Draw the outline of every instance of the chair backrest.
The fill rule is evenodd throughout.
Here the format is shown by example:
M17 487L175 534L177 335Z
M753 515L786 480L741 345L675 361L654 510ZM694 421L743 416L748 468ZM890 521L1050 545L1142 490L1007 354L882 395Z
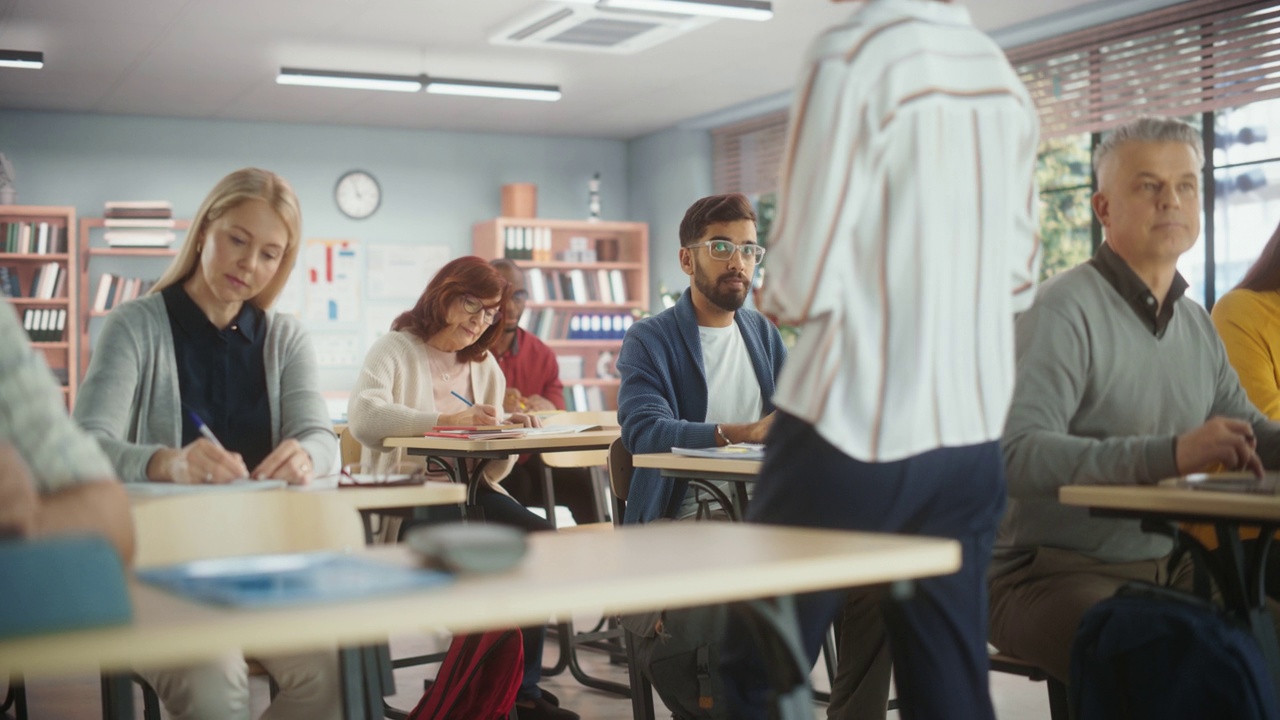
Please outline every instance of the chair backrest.
M541 456L544 464L549 467L566 468L605 466L607 462L608 450L589 450L563 452L545 453ZM543 426L568 425L597 425L606 428L618 426L616 411L574 411L560 413L543 418Z
M359 514L347 504L326 499L324 490L313 493L282 490L267 491L215 492L155 498L133 503L133 514L137 539L135 565L139 568L205 559L248 555L338 550L363 547L365 543L363 526Z
M633 473L632 455L625 447L620 438L613 441L608 450L608 466L611 489L615 497L622 502L626 501Z
M362 446L354 437L351 433L349 427L344 427L339 434L339 440L341 463L341 467L361 463Z

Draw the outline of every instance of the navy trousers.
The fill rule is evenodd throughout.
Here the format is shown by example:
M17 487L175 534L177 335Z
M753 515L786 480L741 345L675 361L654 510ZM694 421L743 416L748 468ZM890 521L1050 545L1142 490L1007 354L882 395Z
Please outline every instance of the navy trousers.
M805 423L780 411L768 436L766 458L747 516L749 522L947 537L961 542L963 565L957 574L918 581L913 597L903 600L885 599L884 608L902 719L995 720L988 687L987 625L988 609L986 575L996 530L1006 499L1002 456L998 442L934 450L896 462L863 463L840 452ZM770 690L761 657L743 620L732 616L723 639L722 668L731 717L743 720L766 720ZM796 600L802 639L811 667L817 656L824 634L845 600L843 590L802 595Z

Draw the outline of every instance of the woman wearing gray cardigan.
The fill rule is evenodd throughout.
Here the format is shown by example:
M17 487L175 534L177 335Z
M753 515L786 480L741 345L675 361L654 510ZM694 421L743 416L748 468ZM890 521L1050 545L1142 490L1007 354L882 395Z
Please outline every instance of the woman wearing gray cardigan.
M287 280L300 245L300 209L291 187L274 173L249 167L226 176L201 204L178 256L147 297L121 305L108 316L75 405L75 419L98 440L124 482L223 483L245 477L283 479L298 485L330 472L337 459L337 445L318 386L313 350L297 320L268 311ZM144 673L175 720L249 718L247 666L239 654L214 663L168 671ZM257 658L279 683L280 691L263 718L339 718L340 701L336 652L320 652L287 657Z

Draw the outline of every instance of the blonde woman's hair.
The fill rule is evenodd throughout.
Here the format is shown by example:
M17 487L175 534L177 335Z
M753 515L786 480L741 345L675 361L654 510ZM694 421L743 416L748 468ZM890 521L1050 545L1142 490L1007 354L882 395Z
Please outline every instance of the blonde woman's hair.
M257 168L245 168L231 173L220 180L203 201L194 218L176 258L152 288L150 293L157 293L172 285L185 283L195 272L199 263L200 250L213 223L225 213L247 201L260 200L269 205L285 225L288 233L287 243L275 276L250 302L263 310L270 308L287 283L300 248L301 215L299 202L291 186L280 176L270 171Z

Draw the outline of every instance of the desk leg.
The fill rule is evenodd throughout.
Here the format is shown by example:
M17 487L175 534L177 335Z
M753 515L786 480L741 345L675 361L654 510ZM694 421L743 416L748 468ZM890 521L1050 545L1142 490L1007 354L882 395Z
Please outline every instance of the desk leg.
M134 715L132 675L128 672L115 674L104 674L101 679L102 712L104 720L133 720Z
M380 704L375 713L370 714L366 699L363 648L343 648L339 649L340 671L342 690L342 717L346 720L371 720L380 717L381 708Z
M1247 557L1240 539L1238 525L1231 523L1218 523L1215 527L1224 561L1227 566L1221 574L1226 581L1227 587L1222 588L1224 606L1240 615L1240 620L1248 624L1256 639L1271 672L1275 688L1280 692L1280 646L1277 642L1275 623L1266 601L1265 588L1266 556L1270 542L1260 541L1257 555L1251 558ZM1275 532L1276 526L1263 526L1263 537L1268 537Z
M652 687L641 670L634 649L633 633L624 629L624 641L627 658L628 671L633 720L655 720L655 708Z
M745 612L745 616L760 649L771 684L775 691L776 717L782 720L810 720L813 716L813 699L808 680L808 665L801 640L794 598L789 595L777 598L748 601L737 605Z

